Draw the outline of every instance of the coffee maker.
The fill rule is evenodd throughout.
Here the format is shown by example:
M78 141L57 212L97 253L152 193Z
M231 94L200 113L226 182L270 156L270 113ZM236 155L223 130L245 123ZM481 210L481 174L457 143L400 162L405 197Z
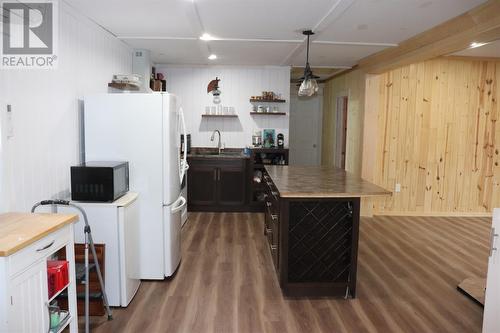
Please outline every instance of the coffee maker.
M278 148L284 148L284 135L281 133L280 132L277 136L277 144Z

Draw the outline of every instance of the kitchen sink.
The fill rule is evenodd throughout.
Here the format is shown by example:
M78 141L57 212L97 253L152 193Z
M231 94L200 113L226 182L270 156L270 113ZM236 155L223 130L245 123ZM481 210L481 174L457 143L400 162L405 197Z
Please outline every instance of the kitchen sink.
M196 156L209 156L218 157L216 156L225 157L236 157L243 156L241 151L226 151L222 150L219 154L218 150L208 150L202 149L204 150L196 150L191 152L191 155Z

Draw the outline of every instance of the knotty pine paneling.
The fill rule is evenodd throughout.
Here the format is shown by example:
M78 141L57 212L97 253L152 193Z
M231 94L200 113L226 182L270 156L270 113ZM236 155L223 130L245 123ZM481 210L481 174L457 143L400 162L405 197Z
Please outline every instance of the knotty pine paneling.
M12 104L14 131L14 137L7 139L3 133L1 137L0 160L1 177L0 182L0 210L28 211L36 201L49 198L69 190L69 167L79 161L79 118L80 100L87 94L107 92L107 84L115 73L130 73L132 69L132 51L128 46L78 12L62 0L59 7L59 67L54 70L0 70L0 123L5 121L6 104Z
M377 84L372 84L368 95L379 95L372 99L376 104L378 119L377 124L367 124L367 126L376 126L373 143L366 139L364 149L374 149L376 154L373 172L373 182L393 191L396 183L401 183L401 192L387 198L374 200L374 212L379 213L431 214L436 213L488 213L495 207L500 207L499 168L500 127L497 123L499 112L498 102L500 95L497 85L500 80L500 61L480 61L440 58L413 64L376 76Z

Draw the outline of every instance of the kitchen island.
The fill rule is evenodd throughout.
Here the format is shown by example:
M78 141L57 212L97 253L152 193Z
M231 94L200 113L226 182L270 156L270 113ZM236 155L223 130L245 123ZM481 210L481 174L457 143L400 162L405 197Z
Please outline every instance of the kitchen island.
M356 297L356 282L360 203L360 197L391 195L390 192L341 169L330 167L266 166L265 183L267 187L265 221L265 234L269 243L269 247L282 290L286 296L311 297L331 296L342 297Z

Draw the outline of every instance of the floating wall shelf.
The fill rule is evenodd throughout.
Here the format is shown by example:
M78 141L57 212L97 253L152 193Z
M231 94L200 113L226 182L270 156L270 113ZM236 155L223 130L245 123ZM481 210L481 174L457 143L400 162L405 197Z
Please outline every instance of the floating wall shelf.
M272 115L279 116L286 115L286 112L259 112L251 111L250 114L253 115Z
M286 103L286 100L278 99L250 99L250 102L255 103Z
M215 118L219 117L228 118L236 118L239 116L235 114L231 114L223 115L225 114L220 115L202 114L202 117L207 118Z

